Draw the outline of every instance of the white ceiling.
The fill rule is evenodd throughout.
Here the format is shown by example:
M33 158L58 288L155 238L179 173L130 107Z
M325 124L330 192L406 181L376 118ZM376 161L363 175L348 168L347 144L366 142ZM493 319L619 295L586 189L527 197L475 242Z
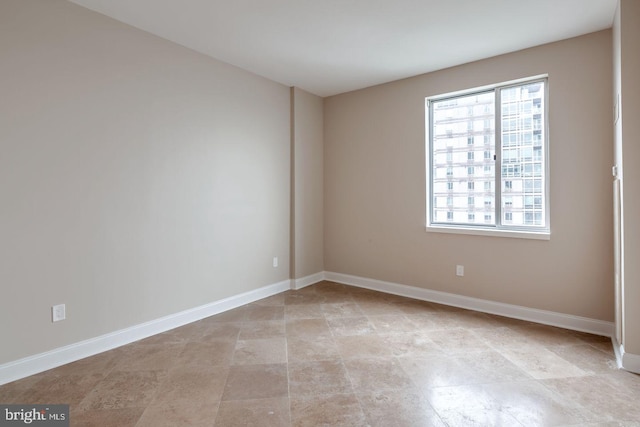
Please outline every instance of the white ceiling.
M76 3L131 25L286 85L298 87L321 96L327 96L362 88L596 31L611 27L617 0L70 0Z

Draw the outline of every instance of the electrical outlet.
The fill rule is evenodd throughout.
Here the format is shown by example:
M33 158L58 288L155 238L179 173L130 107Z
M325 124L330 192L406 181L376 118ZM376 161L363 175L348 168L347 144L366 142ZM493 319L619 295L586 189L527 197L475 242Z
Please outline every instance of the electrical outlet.
M52 307L52 322L55 322L63 320L66 318L66 309L65 304L61 304L53 306Z
M456 265L456 275L459 276L464 276L464 266L462 265Z
M273 266L274 268L278 267L278 257L276 256L277 257L273 257Z

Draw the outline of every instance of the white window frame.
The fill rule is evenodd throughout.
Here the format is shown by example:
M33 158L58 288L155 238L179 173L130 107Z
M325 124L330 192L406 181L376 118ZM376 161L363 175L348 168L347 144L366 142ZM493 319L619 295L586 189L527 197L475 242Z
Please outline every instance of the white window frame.
M426 190L426 231L432 232L477 235L481 235L549 240L551 235L550 200L550 165L549 142L549 86L548 75L540 75L469 89L433 96L425 97L425 106ZM432 222L432 149L431 130L432 114L430 106L431 102L464 96L489 91L495 91L495 150L494 180L496 184L494 209L495 225L481 224L448 224ZM545 213L546 223L544 227L520 227L503 223L504 209L501 202L501 177L502 171L500 167L502 146L501 137L501 124L500 89L536 82L543 81L545 90L544 129L544 156L543 161L545 169Z

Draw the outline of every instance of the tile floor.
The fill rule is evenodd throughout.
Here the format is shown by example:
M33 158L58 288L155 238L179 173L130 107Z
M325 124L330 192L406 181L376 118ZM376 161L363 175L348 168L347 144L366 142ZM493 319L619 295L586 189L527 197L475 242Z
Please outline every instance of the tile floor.
M640 376L616 370L611 339L393 296L324 281L298 291L289 291L153 337L0 387L1 403L70 403L72 426L445 426L640 426Z

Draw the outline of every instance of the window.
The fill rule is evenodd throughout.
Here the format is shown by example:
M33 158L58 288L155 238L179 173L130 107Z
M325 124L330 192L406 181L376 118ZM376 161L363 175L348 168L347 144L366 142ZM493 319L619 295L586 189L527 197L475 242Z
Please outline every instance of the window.
M427 223L429 228L437 228L443 224L445 229L459 228L467 232L476 230L528 232L549 235L548 174L547 77L495 85L493 87L426 98L428 166ZM473 197L456 199L456 208L467 212L467 216L456 217L456 224L445 224L452 220L446 207L437 205L435 201L449 195L443 184L438 183L453 175L452 167L436 160L448 152L466 152L469 163L475 161L473 149L469 145L474 145L474 133L483 133L483 160L477 165L483 169L482 180L484 184L483 205L476 205ZM467 190L474 190L475 166L468 165L466 180L456 170L456 176L467 182ZM463 125L459 126L461 116L477 126ZM455 137L451 137L447 130L456 129ZM484 220L476 221L477 211Z

